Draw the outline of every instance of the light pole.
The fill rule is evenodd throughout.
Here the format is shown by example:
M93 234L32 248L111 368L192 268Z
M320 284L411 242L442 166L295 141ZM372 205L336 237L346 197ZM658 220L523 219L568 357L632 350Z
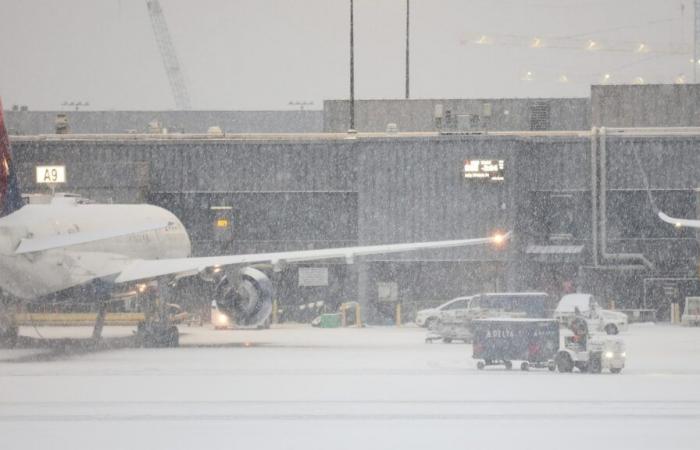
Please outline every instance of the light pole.
M694 30L693 53L693 82L697 84L698 78L698 61L700 58L700 0L695 0L694 5Z
M409 55L410 17L410 0L406 0L406 56L405 54L406 60L405 66L406 71L405 78L405 98L408 99L410 98L410 94L409 73L410 75L409 66Z
M350 119L349 132L355 132L355 114L354 91L354 9L353 0L350 0Z

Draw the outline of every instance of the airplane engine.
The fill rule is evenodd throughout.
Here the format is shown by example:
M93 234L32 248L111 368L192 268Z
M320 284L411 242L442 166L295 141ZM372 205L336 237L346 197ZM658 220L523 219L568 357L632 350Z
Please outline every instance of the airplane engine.
M260 270L250 267L245 267L237 274L226 273L217 284L215 298L218 308L227 315L238 325L249 326L255 326L263 323L269 316L272 310L273 285L270 279Z

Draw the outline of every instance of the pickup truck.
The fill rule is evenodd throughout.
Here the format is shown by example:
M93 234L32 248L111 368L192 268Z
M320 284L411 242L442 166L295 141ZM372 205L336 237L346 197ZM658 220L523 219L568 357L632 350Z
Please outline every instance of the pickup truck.
M604 331L611 336L619 333L619 332L628 330L628 319L627 315L621 312L603 309L598 304L593 295L582 293L564 295L557 306L554 313L554 318L564 325L568 324L573 317L575 317L577 309L586 320L590 329L594 331Z

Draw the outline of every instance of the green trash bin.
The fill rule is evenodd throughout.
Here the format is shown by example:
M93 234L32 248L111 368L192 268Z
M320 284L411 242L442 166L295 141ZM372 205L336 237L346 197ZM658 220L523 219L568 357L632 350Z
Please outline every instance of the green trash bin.
M320 322L319 326L322 328L336 328L341 327L342 322L342 318L340 313L330 313L328 314L322 314L320 317Z

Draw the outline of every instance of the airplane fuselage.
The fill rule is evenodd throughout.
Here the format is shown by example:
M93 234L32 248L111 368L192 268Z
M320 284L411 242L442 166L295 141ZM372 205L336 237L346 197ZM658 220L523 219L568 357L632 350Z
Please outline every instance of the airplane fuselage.
M175 215L165 209L151 205L82 204L72 199L55 198L50 204L28 204L17 211L0 219L0 289L22 299L32 299L86 283L99 278L109 279L119 273L132 261L142 259L182 258L190 255L191 245L186 229ZM98 236L106 230L110 230L114 236L71 245L16 254L22 240L43 243L80 236ZM163 223L164 227L118 235L120 230L131 230L138 229L139 224L154 224Z

